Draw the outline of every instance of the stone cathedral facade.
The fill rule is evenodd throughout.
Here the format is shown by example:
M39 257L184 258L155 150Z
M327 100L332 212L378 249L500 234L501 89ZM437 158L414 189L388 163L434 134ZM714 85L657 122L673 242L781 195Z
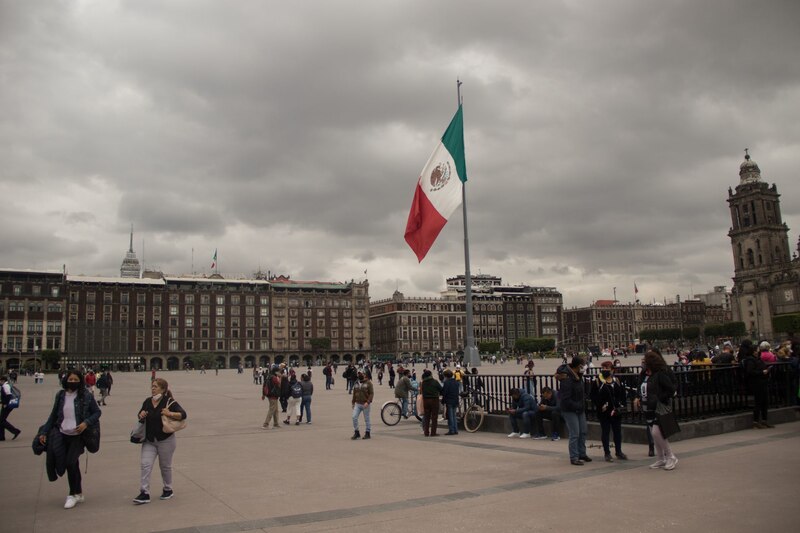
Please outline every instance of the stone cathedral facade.
M734 273L731 300L733 320L744 322L749 334L755 339L775 340L780 333L773 330L772 318L777 315L800 312L800 241L794 251L790 248L787 224L781 219L780 196L776 185L762 181L760 168L748 153L740 167L740 181L733 191L730 187L727 201L730 209L732 224L728 234L731 240L734 263Z

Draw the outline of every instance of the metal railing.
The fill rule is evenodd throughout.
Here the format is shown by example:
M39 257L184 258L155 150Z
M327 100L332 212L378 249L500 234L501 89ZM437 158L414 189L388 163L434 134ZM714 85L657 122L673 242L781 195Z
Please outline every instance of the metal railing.
M753 409L753 398L743 372L738 366L725 365L704 367L671 367L677 381L677 393L673 400L673 409L680 421L689 421L745 412ZM540 402L542 387L548 387L557 393L559 387L554 375L539 375L532 377L508 375L479 375L483 387L478 389L480 403L491 414L505 414L505 409L511 405L510 389L517 388L530 392ZM772 363L768 383L770 409L797 405L798 393L798 374L786 363ZM627 410L622 414L624 424L645 425L644 414L633 409L633 401L637 394L640 383L641 367L623 367L616 370L614 375L628 388ZM600 370L594 367L585 374L586 386L586 412L588 420L597 420L597 411L589 396L591 382ZM470 388L475 389L477 381L475 376L466 376Z

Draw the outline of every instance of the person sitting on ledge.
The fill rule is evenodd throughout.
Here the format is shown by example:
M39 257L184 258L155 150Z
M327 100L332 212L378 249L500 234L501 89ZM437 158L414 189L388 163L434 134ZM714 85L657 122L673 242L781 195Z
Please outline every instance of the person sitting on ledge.
M507 410L512 428L512 432L507 436L510 438L516 437L523 438L530 438L530 433L532 425L532 421L537 409L536 401L531 394L523 390L514 387L510 392L512 400L512 404ZM518 422L520 418L523 423L523 434L520 433Z

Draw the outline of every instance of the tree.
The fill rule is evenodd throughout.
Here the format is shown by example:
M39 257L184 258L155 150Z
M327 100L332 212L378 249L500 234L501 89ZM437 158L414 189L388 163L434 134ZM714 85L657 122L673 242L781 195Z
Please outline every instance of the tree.
M800 313L794 313L792 314L784 314L773 317L772 321L774 330L782 333L793 334L800 331Z
M516 351L525 352L531 352L552 351L555 346L555 339L551 338L517 338L514 347Z
M216 364L216 359L214 355L210 353L204 352L191 355L191 361L194 368L199 368L203 366L206 368L213 368Z
M330 349L331 345L331 339L323 337L324 338L313 338L309 339L310 344L313 350L318 351L326 350Z
M694 340L700 338L700 328L695 326L684 328L683 333L683 338L690 340Z
M731 322L723 324L723 334L728 337L737 338L744 337L746 334L746 326L744 322L739 321L737 322Z
M726 335L724 334L724 325L720 324L714 324L705 326L704 331L704 337L714 338Z
M56 350L46 349L41 352L41 358L44 368L48 369L56 367L60 361L61 355L60 351Z
M501 346L499 342L479 342L478 345L479 352L492 354L497 353L501 350Z

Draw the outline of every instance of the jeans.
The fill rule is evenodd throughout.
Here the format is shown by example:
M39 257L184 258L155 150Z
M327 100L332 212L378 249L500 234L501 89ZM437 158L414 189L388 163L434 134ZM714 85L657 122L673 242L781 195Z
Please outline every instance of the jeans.
M519 429L518 419L521 419L523 423L523 433L530 433L531 427L531 422L533 417L535 413L531 411L524 411L521 413L510 413L509 418L513 432L518 433L520 432Z
M552 435L560 434L561 418L559 410L552 410L548 411L537 411L534 415L534 419L537 435L545 435L544 425L543 420L547 419L551 421Z
M409 414L408 409L409 405L409 401L407 395L406 397L400 398L402 414L406 418Z
M141 455L141 493L150 494L150 478L156 457L158 457L163 486L165 490L172 490L172 458L176 448L176 437L173 435L163 440L150 442L146 441L142 444Z
M456 415L458 406L457 404L448 404L447 407L448 432L458 434L457 419Z
M311 411L310 409L312 397L310 396L303 396L301 404L301 418L303 418L303 414L305 411L305 418L307 423L311 423Z
M571 460L576 460L587 455L585 443L586 439L587 427L586 417L584 412L579 413L563 411L561 415L567 427L569 435L569 454Z
M352 417L354 430L357 431L359 430L359 426L358 419L362 412L364 413L364 417L366 426L366 432L371 432L371 427L370 414L371 404L365 404L355 403L353 409L353 413Z
M605 455L610 455L610 434L613 430L615 448L615 452L618 456L622 452L621 417L617 416L612 417L604 416L600 416L599 420L601 428L601 439Z
M325 384L326 390L329 390L331 388L332 380L332 376L330 375L326 375L326 380Z

